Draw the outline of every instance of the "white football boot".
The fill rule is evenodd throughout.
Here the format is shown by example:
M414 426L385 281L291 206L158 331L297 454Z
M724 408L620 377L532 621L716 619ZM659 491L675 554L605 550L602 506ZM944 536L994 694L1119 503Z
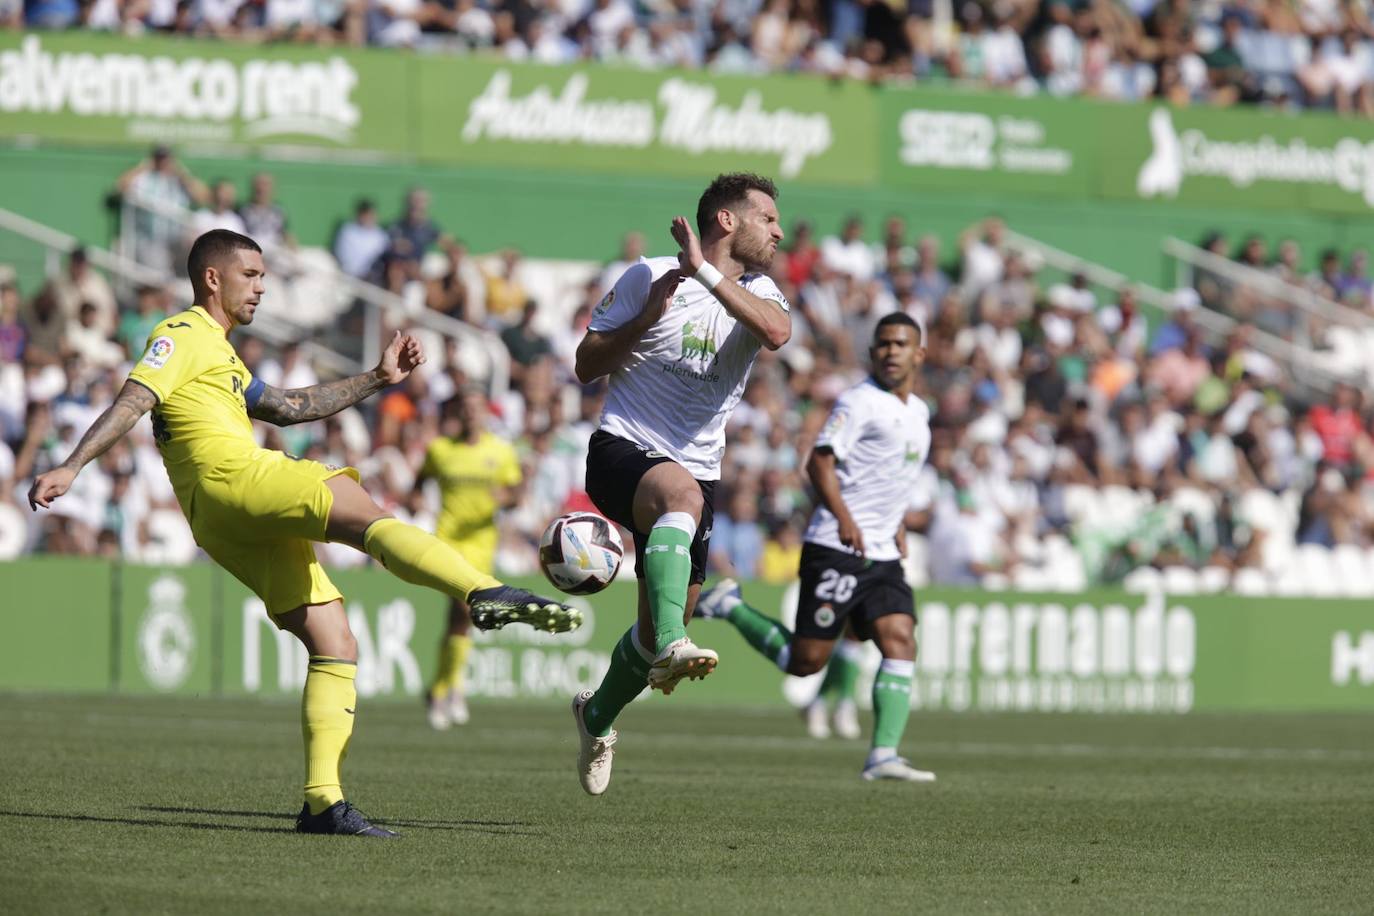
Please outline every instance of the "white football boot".
M700 680L710 674L718 664L718 655L714 651L696 646L689 637L684 636L665 647L656 657L650 667L647 680L649 688L660 690L666 695L671 694L681 679Z
M828 739L831 735L831 730L828 719L829 713L826 702L819 697L803 708L803 714L808 734L812 738L820 740Z
M915 782L936 782L936 776L933 772L915 769L907 760L893 753L876 761L868 762L862 772L862 778L867 781L888 780Z
M859 739L862 734L859 718L857 705L853 699L846 699L837 703L834 712L833 719L834 731L841 738L850 740Z
M572 702L572 711L576 722L580 740L578 763L579 778L584 791L593 796L599 796L605 792L610 781L615 745L619 734L613 729L604 737L592 735L586 727L584 716L584 708L594 695L593 691L587 690L576 695Z

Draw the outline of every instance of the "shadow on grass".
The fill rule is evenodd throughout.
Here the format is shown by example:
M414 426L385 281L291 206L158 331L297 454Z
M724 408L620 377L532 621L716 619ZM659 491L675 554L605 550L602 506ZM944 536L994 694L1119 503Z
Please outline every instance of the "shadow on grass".
M517 821L463 820L445 820L406 818L368 818L375 824L392 827L480 832L501 835L544 835L542 830L521 830L508 828L526 828L535 826L527 822ZM223 816L252 817L294 821L295 815L278 812L234 810L230 809L143 805L138 810L162 813L181 814L199 814Z
M164 820L147 818L112 817L4 810L0 808L0 817L10 817L77 822L107 823L131 826L173 828L182 828L239 832L274 833L290 833L295 832L289 827L266 827L213 823Z

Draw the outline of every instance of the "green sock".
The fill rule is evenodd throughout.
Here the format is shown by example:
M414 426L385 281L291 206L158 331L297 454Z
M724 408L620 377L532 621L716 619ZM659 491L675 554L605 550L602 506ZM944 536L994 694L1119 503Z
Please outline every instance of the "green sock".
M793 634L780 623L764 615L741 601L731 610L728 619L751 646L775 664L779 664L779 657L790 644Z
M647 685L647 677L652 660L645 658L637 640L637 625L627 630L611 654L611 664L600 685L584 709L584 721L591 734L601 737L609 734L612 724L626 705L633 701Z
M828 700L837 702L854 699L856 684L860 668L858 657L862 651L862 645L848 640L842 640L830 659L818 695Z
M884 748L897 749L909 718L911 689L915 666L913 661L884 658L873 683L872 698L875 720L872 744L873 749Z
M686 635L684 619L687 594L691 572L690 546L694 536L695 523L687 513L666 513L651 530L644 554L644 574L655 633L655 652L662 652L665 647Z

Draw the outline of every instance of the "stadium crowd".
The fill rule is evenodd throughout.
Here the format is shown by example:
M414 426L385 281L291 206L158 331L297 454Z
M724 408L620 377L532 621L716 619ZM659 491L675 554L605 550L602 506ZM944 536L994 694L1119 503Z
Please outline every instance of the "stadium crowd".
M874 236L857 216L829 233L802 220L792 226L772 272L795 307L793 339L777 353L764 352L732 421L712 541L711 565L720 573L780 581L793 577L810 500L801 467L833 398L864 375L867 343L878 317L900 308L919 320L929 339L918 392L933 406L933 444L923 487L927 573L936 583L971 584L1044 560L1040 546L1049 534L1072 540L1089 581L1115 582L1140 565L1249 568L1262 562L1262 526L1243 512L1243 495L1256 489L1300 499L1296 540L1325 545L1374 545L1374 515L1362 485L1374 463L1372 407L1356 388L1341 385L1329 400L1305 404L1281 367L1251 346L1253 325L1241 324L1224 340L1208 340L1195 320L1209 281L1173 293L1170 312L1151 326L1129 287L1103 299L1081 275L1053 283L1034 259L1009 247L999 218L980 221L949 247L892 215ZM0 472L2 551L97 554L161 561L189 560L195 552L153 445L148 422L81 476L72 493L48 512L30 514L22 498L31 478L62 460L116 391L158 320L183 306L171 288L137 287L123 299L78 249L42 288L22 296L9 268L0 270ZM499 566L511 573L532 571L542 528L561 511L589 507L581 484L588 437L597 423L603 388L577 385L572 357L592 310L621 271L644 251L644 240L632 232L617 256L554 302L539 302L523 285L529 266L516 251L473 257L429 215L427 195L417 188L385 227L373 202L360 201L335 234L332 248L342 268L423 301L426 307L497 332L512 356L511 388L491 397L491 427L518 444L526 473L521 503L503 518ZM432 524L437 495L414 483L427 443L455 422L446 405L475 382L452 344L435 369L329 420L283 429L256 424L265 445L358 469L385 506L422 524ZM127 193L152 176L200 207L190 232L225 226L291 244L287 214L273 201L270 175L257 176L244 203L230 183L208 189L162 150L118 180ZM237 338L244 363L268 384L288 388L312 385L319 377L298 344L271 351L257 337ZM1086 518L1072 506L1075 490L1130 492L1144 499L1127 518ZM1330 277L1328 258L1304 283L1370 290L1358 252ZM1282 244L1268 270L1299 270L1301 254ZM360 553L327 547L331 564L368 562ZM1250 240L1236 260L1256 257Z
M800 71L865 80L952 80L1017 92L1222 105L1249 103L1331 109L1374 116L1373 21L1370 0L1232 0L687 0L188 0L0 0L0 25L14 28L85 29L133 34L157 32L243 40L414 47L449 52L486 51L509 59L556 63L590 60L644 67L676 66L732 73Z

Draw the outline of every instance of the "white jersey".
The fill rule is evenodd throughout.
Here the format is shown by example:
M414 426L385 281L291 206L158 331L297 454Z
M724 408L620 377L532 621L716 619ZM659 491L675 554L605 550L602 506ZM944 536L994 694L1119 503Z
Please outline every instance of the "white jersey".
M816 448L827 447L834 453L841 497L862 534L866 558L878 561L897 560L900 556L896 541L906 510L920 507L924 501L920 486L921 471L931 446L928 406L912 393L904 402L869 378L841 394L816 441ZM823 505L816 506L803 540L829 548L851 552L839 539L837 518Z
M662 317L636 343L622 366L612 373L599 428L649 450L658 451L682 465L698 480L718 480L725 447L725 424L740 399L761 343L746 327L736 321L713 294L693 278L681 281ZM620 327L640 314L652 282L679 264L675 257L643 259L626 270L594 311L588 331L607 332ZM754 295L776 301L783 310L789 309L786 299L767 275L748 273L738 282Z

